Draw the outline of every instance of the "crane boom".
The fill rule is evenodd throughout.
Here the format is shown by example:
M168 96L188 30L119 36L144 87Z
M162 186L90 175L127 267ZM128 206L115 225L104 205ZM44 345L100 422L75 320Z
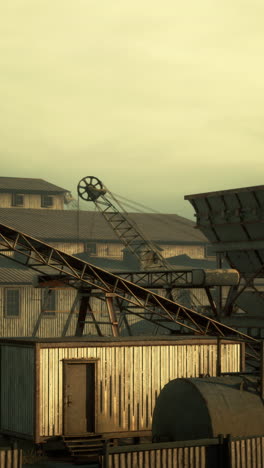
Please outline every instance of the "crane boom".
M154 269L163 269L168 271L173 270L171 266L162 255L157 245L147 237L130 217L116 197L103 184L97 177L91 176L85 176L79 183L77 188L79 197L86 201L92 201L121 241L139 261L140 268L144 270ZM189 289L188 296L192 308L195 309L202 305L191 289ZM185 291L179 289L171 292L172 298L184 303ZM181 291L180 296L178 291Z
M170 266L162 255L158 247L149 239L147 237L130 217L113 194L107 189L99 179L93 176L86 176L78 183L78 193L81 198L86 201L92 201L104 217L107 222L112 228L117 236L121 241L137 258L143 268L148 267L163 268L167 270L171 269Z
M52 271L57 271L62 277L66 277L79 284L84 287L93 288L102 292L107 296L111 295L133 306L139 306L151 316L151 320L166 320L169 322L179 324L193 333L201 335L212 335L222 337L235 337L253 343L259 341L251 337L180 304L172 301L149 290L144 288L114 274L83 261L39 240L0 223L0 254L5 256L6 252L17 252L16 261L43 274L48 274ZM143 318L142 313L134 313Z

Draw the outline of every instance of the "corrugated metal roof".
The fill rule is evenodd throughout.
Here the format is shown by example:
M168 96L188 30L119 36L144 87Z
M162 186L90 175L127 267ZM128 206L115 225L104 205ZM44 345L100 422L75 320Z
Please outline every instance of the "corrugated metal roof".
M23 268L12 268L0 267L0 284L3 285L32 285L33 277L37 275L37 273L29 269Z
M5 257L1 255L0 258L0 285L18 286L21 285L32 285L34 277L35 279L39 274L39 273L14 261L10 257ZM48 275L48 271L52 274L54 274L54 270L50 268L47 272Z
M55 185L46 181L42 179L34 178L27 178L5 177L0 177L0 191L10 191L15 190L15 191L19 190L24 191L24 189L27 193L31 191L34 192L38 191L39 192L68 192L68 190Z
M263 191L264 189L264 185L260 185L258 186L245 187L239 188L229 189L225 190L208 192L195 194L192 194L184 196L184 199L189 200L193 198L201 198L215 196L227 195L235 193L249 192L256 191Z
M217 343L218 337L193 335L182 335L166 335L156 336L152 335L150 336L144 335L144 337L140 336L124 336L120 337L106 336L102 337L96 336L84 336L80 337L74 336L42 338L34 337L28 337L0 338L0 343L22 343L26 344L29 343L58 344L65 345L78 342L81 346L89 345L89 343L120 343L124 342L128 343L132 342L141 342L145 343L160 342L184 343L189 342L193 344L201 342ZM221 342L236 343L240 341L233 338L229 338L221 337Z
M116 235L100 213L92 211L50 210L30 210L15 208L0 208L0 223L4 224L41 240L75 242L79 240L113 241L117 241ZM174 214L152 214L132 213L128 215L151 240L156 241L172 243L193 244L205 244L209 242L204 235L195 228L195 223L190 220Z

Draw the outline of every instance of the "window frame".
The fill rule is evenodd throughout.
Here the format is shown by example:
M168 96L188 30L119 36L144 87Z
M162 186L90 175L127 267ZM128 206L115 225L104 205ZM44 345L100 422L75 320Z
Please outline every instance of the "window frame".
M44 208L50 208L54 206L54 196L47 194L41 194L41 207ZM51 203L47 201L50 200L51 202Z
M4 318L11 319L16 319L20 317L21 315L21 293L20 288L16 287L5 287L4 290ZM18 295L18 314L14 315L9 315L7 310L8 304L8 302L7 295L9 291L17 291Z
M13 192L12 195L12 206L17 207L23 207L24 205L24 194L19 193L15 192ZM22 203L19 203L17 199L18 197L22 197Z
M50 289L48 293L44 290L46 289L42 290L41 301L41 312L44 318L56 318L57 306L57 298L56 289ZM44 294L47 293L50 298L52 297L53 298L52 301L54 301L54 310L51 310L53 309L49 307L50 304L48 303L46 308L45 306L45 301L47 300L47 296Z

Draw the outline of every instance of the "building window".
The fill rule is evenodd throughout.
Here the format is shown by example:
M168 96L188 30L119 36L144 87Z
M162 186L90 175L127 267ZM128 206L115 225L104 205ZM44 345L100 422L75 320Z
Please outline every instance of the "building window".
M86 246L86 252L90 254L91 255L96 255L96 243L94 242L87 242L85 248Z
M53 197L48 195L42 195L41 198L41 207L48 208L52 207L53 205Z
M48 289L50 290L44 290L42 296L42 310L44 315L47 316L53 317L55 316L56 308L56 294L55 290L54 290Z
M216 255L216 253L214 249L215 247L212 245L206 245L206 249L205 251L206 257L215 257Z
M5 305L4 309L5 313L5 317L18 317L20 314L20 291L19 289L11 288L6 288L5 291Z
M24 206L24 195L15 193L13 193L12 196L12 206Z

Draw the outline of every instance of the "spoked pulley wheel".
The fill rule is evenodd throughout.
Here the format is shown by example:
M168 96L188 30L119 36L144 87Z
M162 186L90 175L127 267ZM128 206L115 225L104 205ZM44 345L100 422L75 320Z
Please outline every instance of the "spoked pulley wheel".
M102 182L97 178L93 176L87 176L80 180L77 188L78 192L78 194L83 200L88 201L94 201L102 195L106 193L106 190L104 190Z

